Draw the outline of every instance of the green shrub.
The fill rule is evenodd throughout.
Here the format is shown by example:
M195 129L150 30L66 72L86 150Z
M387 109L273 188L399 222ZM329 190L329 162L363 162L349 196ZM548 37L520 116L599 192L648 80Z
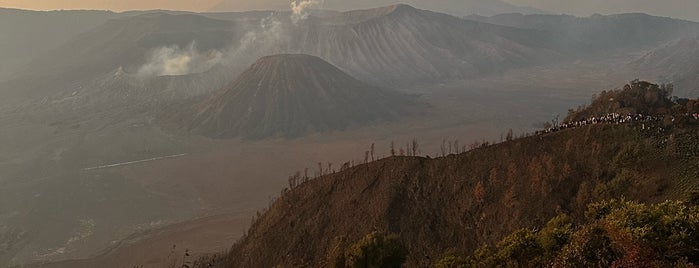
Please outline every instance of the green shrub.
M346 263L348 267L363 268L385 268L400 267L406 261L407 249L402 245L397 236L393 235L384 236L376 232L372 232L363 238L352 247L346 256Z

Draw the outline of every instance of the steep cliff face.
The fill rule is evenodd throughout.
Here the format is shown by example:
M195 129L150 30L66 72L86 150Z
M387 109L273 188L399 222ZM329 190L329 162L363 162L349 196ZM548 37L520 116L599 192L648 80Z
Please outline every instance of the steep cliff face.
M250 138L263 138L273 136L295 137L313 132L338 130L382 120L392 120L409 113L410 109L417 109L412 97L372 86L353 78L332 65L317 57L298 54L284 54L265 57L260 59L231 83L208 99L195 105L190 116L185 115L184 126L193 132L216 138L224 138L240 136Z

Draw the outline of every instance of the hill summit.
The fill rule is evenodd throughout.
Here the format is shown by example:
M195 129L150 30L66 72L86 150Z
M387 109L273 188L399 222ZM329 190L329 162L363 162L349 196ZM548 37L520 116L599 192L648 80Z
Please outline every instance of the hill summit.
M234 245L224 259L214 261L218 267L403 267L474 267L498 267L500 263L513 267L642 267L637 265L617 265L633 259L634 248L642 249L641 261L661 263L660 267L673 267L682 260L696 264L699 260L696 249L697 231L678 235L688 225L691 231L699 228L696 220L687 220L691 213L684 203L666 203L644 207L623 202L594 203L620 197L630 201L656 204L668 200L696 199L699 182L699 118L697 100L672 100L667 97L668 88L640 81L634 81L623 89L611 91L616 100L624 101L625 108L643 112L650 107L664 107L668 102L673 105L661 115L678 120L617 123L596 123L549 133L538 133L492 145L486 143L469 151L438 158L396 156L345 168L339 172L326 174L299 185L292 184L264 213L260 213L246 235ZM597 228L594 238L586 231L573 233L573 225L590 227L603 218L629 229ZM610 100L607 92L595 100L585 112L617 112L596 104ZM630 218L618 213L637 214L647 215L668 213L672 219L655 216ZM623 242L630 247L619 248L608 246ZM461 261L457 256L468 256L474 262ZM560 230L563 240L551 236ZM653 231L632 233L643 228ZM596 208L600 217L590 214ZM658 224L650 229L646 223ZM558 266L545 263L564 263Z
M190 131L207 136L217 138L243 137L248 138L262 138L275 136L296 137L315 132L338 130L382 120L392 120L408 113L417 104L412 97L396 92L379 88L365 83L354 78L327 62L317 57L299 54L283 54L264 57L260 59L228 85L203 102L197 104L193 113L185 124Z

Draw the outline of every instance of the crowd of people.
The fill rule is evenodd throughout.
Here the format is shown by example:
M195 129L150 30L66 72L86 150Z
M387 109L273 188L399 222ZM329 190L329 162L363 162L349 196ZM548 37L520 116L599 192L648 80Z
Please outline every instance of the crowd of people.
M581 127L586 125L605 124L616 124L637 123L641 123L642 129L650 129L650 123L662 121L665 117L662 115L649 115L639 114L631 115L633 114L624 115L617 113L611 113L601 116L590 117L582 120L569 122L563 122L559 124L555 124L543 130L543 133L550 133L565 129Z
M630 114L624 115L617 113L610 113L605 115L592 117L577 121L557 123L556 122L551 126L537 133L542 134L550 133L566 129L598 124L614 124L639 123L642 130L650 130L653 122L659 122L665 120L665 115L660 114L658 115ZM686 114L690 119L699 120L699 113L693 113L691 114ZM675 120L674 116L671 116L670 119L673 123ZM662 131L662 128L658 129Z

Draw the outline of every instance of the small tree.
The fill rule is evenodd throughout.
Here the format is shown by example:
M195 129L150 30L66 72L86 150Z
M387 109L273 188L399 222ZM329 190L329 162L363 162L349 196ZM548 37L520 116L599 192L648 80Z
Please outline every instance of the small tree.
M512 141L514 137L513 132L513 130L511 129L509 129L506 136L506 141Z

